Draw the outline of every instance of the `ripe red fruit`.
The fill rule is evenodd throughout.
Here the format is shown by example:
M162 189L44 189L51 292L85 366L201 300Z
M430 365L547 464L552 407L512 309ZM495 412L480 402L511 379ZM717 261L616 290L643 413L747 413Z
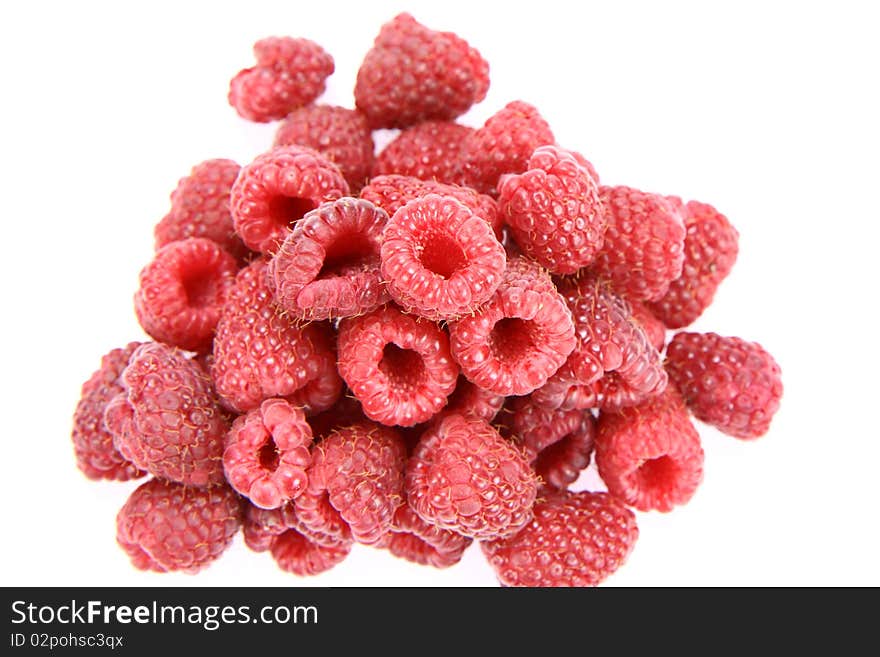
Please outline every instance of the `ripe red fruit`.
M426 121L404 130L380 152L375 161L372 175L397 174L414 177L422 180L453 184L459 180L461 166L460 155L462 142L475 129L450 121Z

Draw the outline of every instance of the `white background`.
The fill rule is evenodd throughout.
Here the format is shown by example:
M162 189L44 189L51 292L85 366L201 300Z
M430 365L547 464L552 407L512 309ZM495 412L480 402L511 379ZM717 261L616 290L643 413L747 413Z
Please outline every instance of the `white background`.
M152 227L168 209L168 194L193 164L211 157L231 157L244 164L270 145L274 128L241 121L225 101L229 78L252 61L250 47L257 38L274 34L310 37L325 46L337 63L324 101L350 106L357 67L381 24L405 8L430 27L458 31L491 62L489 97L461 120L476 126L507 102L519 98L537 104L562 145L580 150L597 166L603 180L710 202L727 214L741 234L739 262L697 327L759 341L775 355L783 369L786 396L768 436L748 444L701 427L706 455L705 481L690 504L669 514L640 514L641 536L633 555L608 585L880 585L877 482L880 361L877 356L878 167L877 22L869 3L656 3L298 2L232 3L3 3L0 11L2 172L2 418L0 465L4 509L0 583L7 585L391 585L493 585L495 580L476 546L452 569L436 572L357 545L348 561L323 576L305 580L278 571L269 555L250 553L239 538L224 558L198 576L141 574L115 544L115 513L137 484L91 483L76 470L68 434L80 387L109 349L143 337L130 304L139 270L152 256Z

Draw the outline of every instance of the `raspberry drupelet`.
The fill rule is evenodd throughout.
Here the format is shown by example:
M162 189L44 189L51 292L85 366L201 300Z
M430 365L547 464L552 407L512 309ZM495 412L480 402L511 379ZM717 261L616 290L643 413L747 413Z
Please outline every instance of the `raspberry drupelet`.
M294 318L305 320L337 319L369 312L388 301L389 297L380 276L380 241L389 215L366 200L344 197L324 204L306 214L294 227L270 262L269 275L274 287L277 304Z
M390 304L365 315L344 319L340 324L338 343L338 368L340 374L361 404L368 418L386 425L412 426L429 419L446 404L447 398L455 388L459 369L451 358L447 335L436 324L407 315Z

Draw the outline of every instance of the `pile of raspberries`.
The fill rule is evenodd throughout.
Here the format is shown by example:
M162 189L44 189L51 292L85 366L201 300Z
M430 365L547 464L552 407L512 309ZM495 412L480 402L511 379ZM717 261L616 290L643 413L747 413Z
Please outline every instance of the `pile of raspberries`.
M625 561L639 535L633 510L666 512L689 501L702 479L704 453L691 416L737 438L749 441L766 433L782 394L780 367L758 343L712 333L666 332L688 326L704 312L738 256L738 232L712 205L600 182L596 169L579 153L559 145L537 108L519 99L509 103L476 129L454 121L487 94L489 65L473 47L453 33L433 31L403 13L383 26L358 71L353 109L317 104L335 62L318 44L302 38L269 37L254 44L256 64L232 78L228 101L243 118L259 122L280 121L272 148L244 166L223 158L201 162L172 191L170 212L155 226L155 256L141 271L133 309L150 339L110 351L85 385L75 413L72 437L78 467L91 479L151 478L134 491L117 516L117 542L140 570L197 572L219 557L240 530L253 551L268 551L281 569L299 575L319 574L344 560L356 542L438 569L454 565L475 540L503 586L597 585ZM593 459L608 492L568 490ZM396 137L376 156L373 130L398 129Z

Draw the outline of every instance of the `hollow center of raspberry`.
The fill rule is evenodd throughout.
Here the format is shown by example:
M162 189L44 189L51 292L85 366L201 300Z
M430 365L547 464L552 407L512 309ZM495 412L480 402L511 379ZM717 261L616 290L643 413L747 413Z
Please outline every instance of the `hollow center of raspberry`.
M376 260L378 255L375 246L361 234L355 233L347 233L336 237L329 245L325 246L325 254L324 261L316 279L324 279L340 275L346 270L355 269L367 264L372 260Z
M638 474L642 488L656 488L665 489L673 487L679 471L679 468L675 461L669 456L663 456L658 458L647 460L638 468Z
M446 279L450 278L453 274L466 266L467 258L462 248L454 237L443 233L437 233L429 236L423 241L420 259L421 264L428 270Z
M292 223L301 218L308 212L318 206L314 202L306 198L278 195L271 198L268 202L268 212L269 216L274 223L281 227L289 227Z
M393 388L398 389L409 389L421 385L425 368L424 361L421 355L416 351L402 348L393 343L388 343L383 350L383 356L378 365L379 369L386 377Z
M516 318L503 318L496 323L489 337L489 346L494 357L503 363L516 363L528 356L534 348L534 337L531 322Z
M280 457L277 446L271 436L270 436L265 444L259 449L258 457L259 463L262 468L273 473L278 468Z
M210 268L202 267L194 267L184 271L181 276L181 283L189 306L195 308L201 308L215 304L218 300L218 281L217 272Z

